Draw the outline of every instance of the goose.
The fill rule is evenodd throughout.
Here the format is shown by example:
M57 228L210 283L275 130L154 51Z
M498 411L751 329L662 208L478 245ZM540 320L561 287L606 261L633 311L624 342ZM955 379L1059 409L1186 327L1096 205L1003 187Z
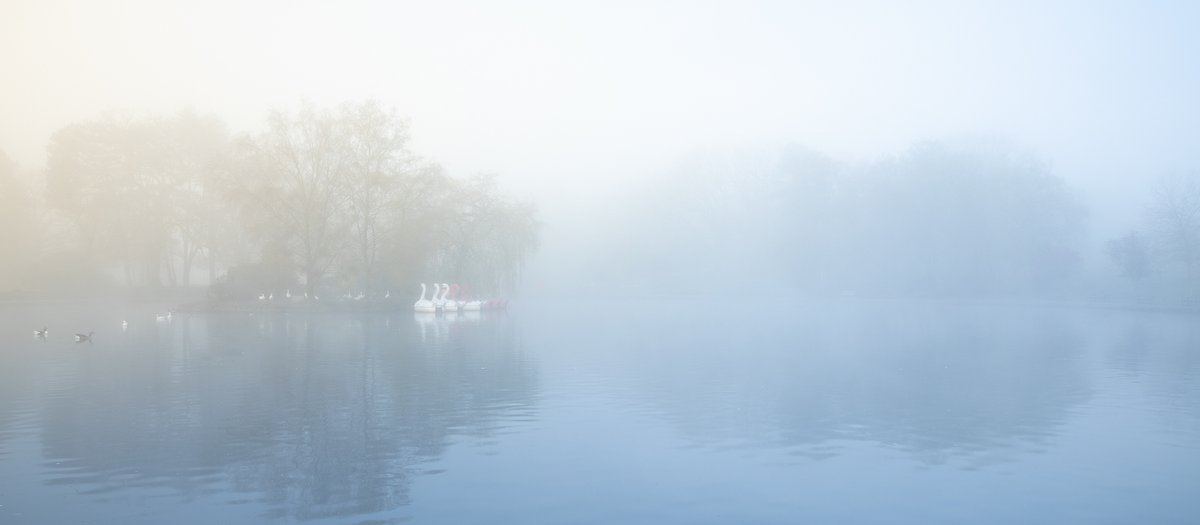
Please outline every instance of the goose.
M258 300L261 301L266 301L268 298L267 294L265 293L258 295Z
M292 295L290 293L290 288L287 288L285 292L285 298L287 299L291 299L292 297Z
M384 297L383 297L386 301L386 299L390 299L390 290L386 291Z
M44 327L40 330L34 330L34 336L40 338L46 338L48 334L48 328Z
M430 300L425 299L425 295L427 290L425 283L420 283L422 291L420 298L414 303L414 311L420 313L432 313L436 311L435 304Z
M156 321L162 322L166 322L172 320L172 311L168 311L167 313L163 314L156 314Z
M123 331L127 329L128 327L128 322L127 320L123 320L122 323L122 329Z
M75 334L75 343L89 342L93 341L92 340L92 336L95 332L90 332L87 334L83 334L79 333Z

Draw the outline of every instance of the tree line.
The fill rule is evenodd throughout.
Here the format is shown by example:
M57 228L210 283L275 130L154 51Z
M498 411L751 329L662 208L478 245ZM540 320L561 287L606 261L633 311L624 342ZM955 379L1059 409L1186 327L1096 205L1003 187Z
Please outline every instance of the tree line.
M1106 243L1092 240L1088 222L1090 212L1076 192L1037 157L1002 145L961 142L925 142L895 156L859 163L844 162L800 146L758 152L700 152L679 163L671 174L628 199L626 224L610 232L609 244L625 247L595 256L604 263L587 270L597 273L600 285L629 283L631 275L636 288L666 291L718 290L734 297L776 292L847 296L1034 296L1128 302L1197 303L1200 293L1200 176L1165 178L1130 233Z
M1150 200L1139 224L1132 225L1128 232L1105 243L1106 253L1112 266L1118 270L1125 284L1116 293L1118 297L1145 302L1181 301L1192 306L1200 306L1200 174L1169 174L1157 180Z
M161 288L210 283L215 296L240 299L288 289L298 294L382 294L391 289L410 291L417 281L437 279L468 283L481 293L506 293L518 283L525 261L537 247L539 225L534 204L505 196L493 174L458 179L412 150L408 122L378 102L370 101L326 108L305 104L295 111L272 110L260 133L232 137L221 119L192 113L135 118L111 115L66 126L54 133L47 148L47 169L37 183L23 185L0 170L0 186L0 209L14 218L0 228L0 239L24 247L24 257L7 257L0 275L11 275L9 286L79 286L107 281L132 287ZM39 205L36 184L44 185L44 207ZM30 268L44 267L42 279Z

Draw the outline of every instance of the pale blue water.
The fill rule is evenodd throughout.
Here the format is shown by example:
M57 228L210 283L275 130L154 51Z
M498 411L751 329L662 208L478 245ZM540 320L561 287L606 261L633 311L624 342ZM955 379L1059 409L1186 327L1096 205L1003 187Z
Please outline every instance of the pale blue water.
M733 308L723 301L655 300L516 303L507 316L417 320L413 314L178 315L170 323L155 323L152 307L0 303L0 523L488 523L1047 523L1200 523L1200 317L1177 314L947 303L762 301ZM75 344L71 333L95 330L95 343ZM46 342L31 337L45 323L51 330Z

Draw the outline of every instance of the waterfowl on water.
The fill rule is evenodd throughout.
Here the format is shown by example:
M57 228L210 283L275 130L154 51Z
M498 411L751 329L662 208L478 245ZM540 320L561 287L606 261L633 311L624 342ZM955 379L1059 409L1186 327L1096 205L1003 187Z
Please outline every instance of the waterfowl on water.
M93 341L92 340L92 336L95 332L90 332L87 334L81 334L79 333L75 334L75 343L89 342Z
M48 334L48 330L46 327L42 327L44 328L40 330L34 330L34 333L35 337L44 338L46 338Z

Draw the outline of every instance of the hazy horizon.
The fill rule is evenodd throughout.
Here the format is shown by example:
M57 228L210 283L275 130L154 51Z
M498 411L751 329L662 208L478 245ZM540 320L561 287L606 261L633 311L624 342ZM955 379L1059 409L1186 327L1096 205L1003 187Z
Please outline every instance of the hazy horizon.
M1189 57L1200 47L1191 29L1200 7L1172 2L1041 3L855 2L833 5L785 2L620 2L591 7L550 2L338 3L246 2L105 2L17 0L0 7L0 67L11 80L0 102L0 147L25 169L42 169L47 138L60 127L110 111L167 115L186 109L222 117L234 133L257 131L270 108L295 108L302 99L327 106L349 100L377 99L411 118L414 149L458 174L497 173L514 192L536 198L548 217L564 216L589 194L615 191L628 182L667 171L694 151L751 149L794 143L857 163L901 153L917 142L971 136L1006 141L1045 160L1053 171L1081 190L1096 213L1092 227L1108 235L1137 217L1147 179L1198 168L1191 148L1200 131L1200 66Z
M716 524L871 523L1191 524L1200 519L1200 154L1200 2L1134 1L559 1L0 0L0 367L0 523Z

